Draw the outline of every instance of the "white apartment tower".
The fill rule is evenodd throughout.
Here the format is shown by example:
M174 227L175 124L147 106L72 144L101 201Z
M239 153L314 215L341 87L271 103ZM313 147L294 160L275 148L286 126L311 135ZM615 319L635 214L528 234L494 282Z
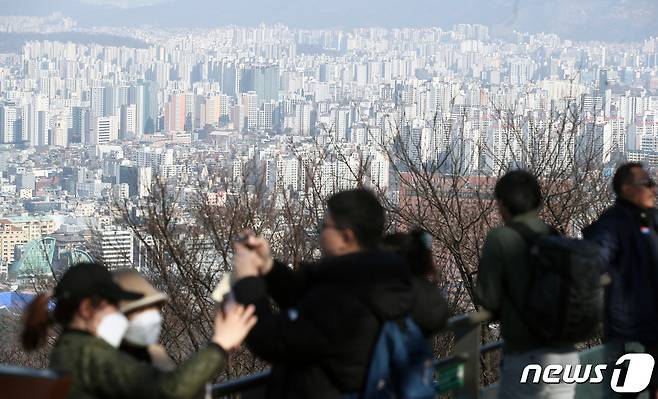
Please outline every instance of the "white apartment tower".
M65 114L61 113L53 118L51 145L55 146L64 147L68 146L68 119Z
M122 105L120 109L120 127L119 138L122 139L134 138L136 135L136 124L137 120L136 113L136 104L129 104L127 105Z
M18 129L20 124L19 115L17 107L10 105L5 104L0 107L0 142L5 143L11 143L15 142Z
M93 248L95 257L105 265L109 269L131 268L133 264L133 234L128 230L123 230L111 228L104 228L97 232Z
M115 116L110 116L108 117L99 117L95 118L92 128L92 145L98 145L105 144L109 143L118 139L118 118Z

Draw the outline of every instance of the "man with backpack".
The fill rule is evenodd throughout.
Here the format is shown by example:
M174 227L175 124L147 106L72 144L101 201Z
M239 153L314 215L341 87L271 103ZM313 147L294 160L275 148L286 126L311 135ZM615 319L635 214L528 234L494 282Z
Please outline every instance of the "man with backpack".
M639 343L642 347L641 351L652 355L654 359L658 359L658 236L656 228L658 224L658 216L656 212L656 184L640 163L629 162L618 167L614 175L612 184L616 199L615 203L609 208L591 225L583 230L584 238L599 245L604 269L611 276L611 283L606 289L604 332L604 342L615 353L614 360L626 352L636 351ZM658 378L655 367L648 387L651 398L657 398ZM633 393L623 397L636 397Z
M267 241L253 235L235 245L234 271L237 282L233 286L234 298L241 303L255 304L258 322L246 342L256 354L273 365L267 398L374 398L379 393L395 393L396 397L415 398L433 398L434 393L432 385L431 348L425 337L439 330L446 322L447 308L438 288L414 284L410 267L400 255L379 250L378 245L384 231L384 211L378 200L369 190L357 189L337 193L329 199L320 232L320 243L323 255L319 262L301 265L295 270L285 264L272 259ZM271 309L268 298L276 303L278 311ZM396 350L403 350L402 358L396 356Z
M479 274L475 291L479 306L491 312L499 320L504 343L498 397L507 399L522 398L574 398L576 384L556 383L533 383L534 375L522 384L523 371L529 364L540 365L543 371L547 365L576 366L580 361L573 345L594 332L597 325L600 305L599 270L593 246L560 235L538 216L543 197L537 179L528 171L514 170L501 177L496 184L494 193L499 213L505 225L488 232L479 264Z

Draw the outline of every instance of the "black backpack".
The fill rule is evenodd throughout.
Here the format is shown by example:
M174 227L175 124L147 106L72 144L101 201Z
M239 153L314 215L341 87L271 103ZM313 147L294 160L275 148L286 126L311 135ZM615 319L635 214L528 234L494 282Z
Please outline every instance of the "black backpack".
M509 226L522 236L528 247L529 253L529 281L520 305L510 293L512 302L531 331L546 343L577 343L590 338L597 330L602 319L603 303L603 290L601 284L601 272L602 268L598 246L592 242L565 237L554 229L548 234L538 234L522 223L514 223Z

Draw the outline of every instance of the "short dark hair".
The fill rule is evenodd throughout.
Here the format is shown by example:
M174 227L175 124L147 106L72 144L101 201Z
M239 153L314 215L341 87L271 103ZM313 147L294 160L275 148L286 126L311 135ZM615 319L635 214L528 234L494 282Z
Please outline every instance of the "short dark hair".
M618 196L622 195L621 194L623 184L627 184L632 176L632 170L635 168L644 168L643 164L638 162L628 162L619 166L614 174L612 184L614 193Z
M512 216L522 214L539 208L542 200L541 189L536 177L528 171L524 170L513 170L501 177L496 184L494 192L495 198L505 206Z
M385 217L383 208L376 196L370 191L366 189L353 189L339 192L331 196L327 202L327 208L331 217L338 228L353 230L357 241L362 248L372 248L378 244L384 232Z
M433 278L436 271L432 255L432 240L430 234L417 226L408 232L397 232L384 236L381 242L381 249L398 252L405 256L413 274L421 278Z

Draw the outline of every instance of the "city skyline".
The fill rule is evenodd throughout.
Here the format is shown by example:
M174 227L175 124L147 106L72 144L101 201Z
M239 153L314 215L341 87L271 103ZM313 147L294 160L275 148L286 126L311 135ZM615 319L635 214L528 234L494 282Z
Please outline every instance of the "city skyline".
M543 32L555 33L573 40L636 41L658 33L658 4L650 0L560 0L549 2L534 0L467 0L460 2L414 0L403 3L391 0L379 1L376 8L366 0L327 2L292 0L276 5L263 0L248 3L236 2L221 3L209 0L147 0L136 2L120 0L70 0L60 1L32 0L17 2L0 0L4 15L48 15L54 12L62 12L78 21L83 27L104 26L127 26L134 27L148 25L182 28L209 28L227 25L253 26L263 23L267 24L282 23L295 28L351 28L373 26L392 28L437 26L446 29L458 23L483 24L489 26L495 35L506 35L512 31Z
M281 198L326 197L335 191L363 185L383 192L394 203L408 204L410 192L403 183L409 170L428 170L431 176L460 175L467 183L492 178L508 168L531 167L551 153L551 172L562 173L577 164L588 173L606 175L619 160L635 160L658 166L658 39L650 38L626 44L570 40L553 33L512 32L499 38L490 25L456 24L446 28L400 28L306 29L280 24L207 28L86 27L84 22L62 13L39 17L0 17L0 31L18 34L40 32L56 35L123 35L143 44L134 45L31 39L1 57L0 68L0 217L10 221L0 227L1 274L7 276L25 265L21 258L39 248L42 239L67 254L89 253L102 259L111 246L112 237L122 237L121 245L138 265L146 261L135 250L140 244L111 214L107 205L120 200L134 209L149 203L151 186L164 179L182 194L186 207L199 197L220 207L244 190L270 196L279 210ZM91 236L88 224L95 219L110 244L87 246L79 236ZM24 218L53 221L40 236L24 233Z
M233 242L247 228L268 240L273 256L295 265L320 259L327 200L337 192L361 188L371 190L386 212L386 233L423 230L423 248L432 250L436 282L458 314L474 309L473 285L488 231L502 223L493 189L501 176L512 170L527 169L542 187L542 219L573 239L614 201L610 179L620 163L643 162L651 179L636 183L649 187L658 176L658 2L618 0L582 1L578 3L501 0L468 0L453 8L440 3L382 1L377 8L360 1L324 3L294 1L274 6L262 0L248 3L170 2L126 8L123 0L43 1L8 2L0 21L0 293L35 293L49 288L75 262L94 261L110 269L135 268L161 287L179 308L165 307L165 320L190 329L189 334L176 334L169 343L184 357L215 308L207 295L234 265ZM232 376L253 373L254 368L231 368ZM20 352L0 346L0 358Z

